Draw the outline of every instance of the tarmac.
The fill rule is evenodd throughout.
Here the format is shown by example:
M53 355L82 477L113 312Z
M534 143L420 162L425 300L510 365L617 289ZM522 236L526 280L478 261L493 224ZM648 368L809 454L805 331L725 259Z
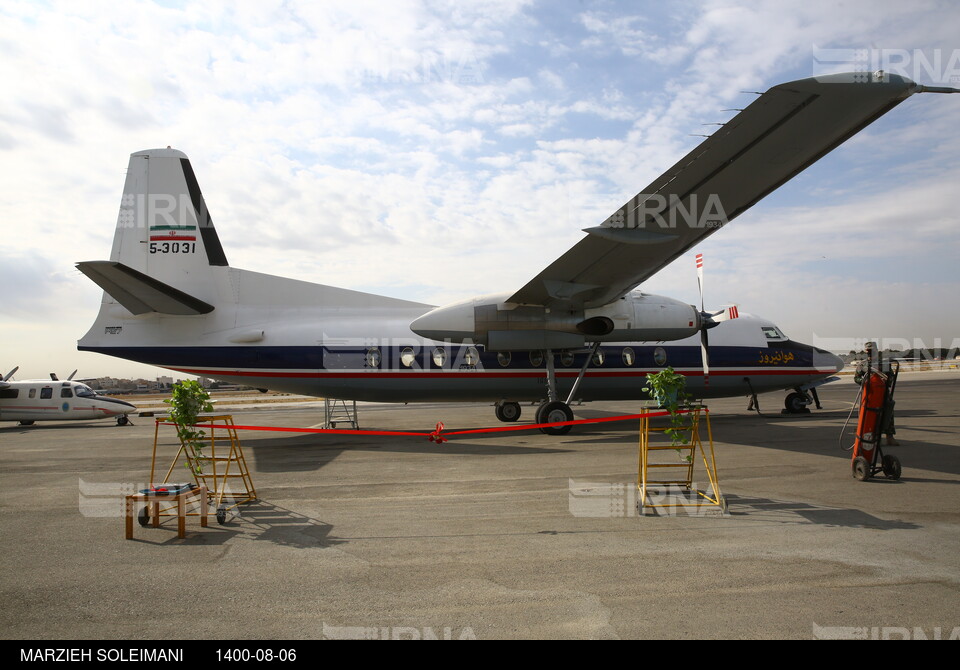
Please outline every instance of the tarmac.
M440 445L423 437L241 431L241 441L258 500L233 509L224 525L188 517L185 538L178 539L174 517L157 528L134 526L134 539L124 540L123 496L147 485L155 432L154 418L135 418L131 427L109 422L58 422L0 426L1 637L22 640L315 640L327 638L422 639L670 639L959 638L960 623L960 372L901 373L896 398L897 447L883 447L902 461L902 477L894 482L881 474L863 483L851 477L850 454L854 416L841 436L858 388L848 379L821 388L822 408L807 415L781 415L782 395L761 395L761 414L746 411L746 398L710 401L710 419L720 487L728 512L666 508L644 516L637 514L638 422L582 424L560 438L533 431L456 435ZM362 404L361 429L431 432L439 420L451 431L500 425L488 404L381 405ZM323 403L230 410L237 425L310 427L323 421ZM634 414L641 408L625 402L587 404L574 408L577 419ZM179 446L171 426L161 426L157 460L165 471ZM706 487L706 470L697 462L693 478ZM534 408L525 404L519 424L530 423ZM190 472L177 465L173 479L189 480Z

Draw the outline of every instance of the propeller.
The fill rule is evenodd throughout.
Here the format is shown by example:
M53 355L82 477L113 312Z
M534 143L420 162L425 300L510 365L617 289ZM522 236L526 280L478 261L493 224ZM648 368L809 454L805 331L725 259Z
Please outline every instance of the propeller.
M703 254L696 254L696 263L698 284L701 300L701 326L700 330L701 340L701 351L702 365L704 376L704 387L709 385L708 345L709 345L707 332L708 328L705 317L704 304L704 286L703 263Z
M18 370L20 366L16 366L0 380L1 381L5 382L11 378Z
M701 353L705 387L709 385L709 343L708 330L723 321L734 319L739 317L737 305L733 305L714 312L707 312L704 308L704 289L703 254L696 254L696 261L698 284L701 300L701 326L700 330L701 340Z
M49 373L50 377L52 381L59 381L59 379L56 373ZM69 376L67 380L67 381L71 381L77 372L79 370L74 370Z

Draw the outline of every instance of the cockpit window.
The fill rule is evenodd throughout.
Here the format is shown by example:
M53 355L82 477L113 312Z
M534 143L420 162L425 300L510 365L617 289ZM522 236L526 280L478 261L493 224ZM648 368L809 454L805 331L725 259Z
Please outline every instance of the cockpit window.
M96 396L95 392L89 387L81 384L75 386L74 390L77 396L87 398Z
M767 340L782 340L787 338L777 327L773 326L763 326L762 330Z

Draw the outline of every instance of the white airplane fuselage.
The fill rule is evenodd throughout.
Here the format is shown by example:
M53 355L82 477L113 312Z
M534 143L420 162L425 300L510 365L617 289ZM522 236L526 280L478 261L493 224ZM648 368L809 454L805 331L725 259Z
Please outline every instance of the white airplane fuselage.
M98 395L88 386L79 382L51 380L7 381L0 390L0 421L16 421L26 423L37 421L88 420L123 417L136 411L136 407L128 402L114 398Z
M230 268L211 268L205 297L218 306L209 314L186 316L147 314L136 316L106 298L96 322L79 343L79 348L168 368L179 372L292 393L324 397L387 402L450 401L535 401L546 397L546 355L544 350L487 351L485 345L425 339L411 332L410 323L432 310L432 306ZM699 335L675 341L643 342L604 341L578 389L576 400L647 399L643 390L647 374L669 366L687 376L687 392L701 398L732 396L802 386L835 374L843 362L831 353L787 339L771 322L744 314L710 329L710 375L705 386ZM590 353L584 347L553 351L558 393L565 397Z

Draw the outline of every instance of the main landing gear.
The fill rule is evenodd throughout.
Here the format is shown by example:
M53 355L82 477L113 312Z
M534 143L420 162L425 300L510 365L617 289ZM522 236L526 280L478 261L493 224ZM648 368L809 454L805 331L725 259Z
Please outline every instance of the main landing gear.
M536 410L535 423L556 423L574 420L572 411L567 403L555 400L542 403ZM495 406L496 417L502 422L511 423L517 421L521 414L521 406L516 402L500 400ZM540 428L542 433L553 435L562 435L570 432L571 426L547 426Z
M574 420L573 413L569 406L566 402L555 400L551 401L549 400L540 405L537 410L536 417L536 423L556 423L570 421ZM563 426L544 426L539 429L542 432L549 435L566 435L572 428L571 424Z
M547 385L547 400L536 409L535 423L540 424L571 422L574 418L570 405L574 398L587 369L601 345L597 341L589 353L565 401L559 399L557 391L555 363L553 350L545 350ZM505 422L514 422L520 417L521 411L520 405L516 402L501 400L496 403L495 408L496 415L499 420ZM572 426L543 426L538 430L549 435L564 435L570 432Z
M518 420L521 414L521 407L519 403L510 401L505 401L501 400L496 403L495 408L496 418L502 422L514 422Z

